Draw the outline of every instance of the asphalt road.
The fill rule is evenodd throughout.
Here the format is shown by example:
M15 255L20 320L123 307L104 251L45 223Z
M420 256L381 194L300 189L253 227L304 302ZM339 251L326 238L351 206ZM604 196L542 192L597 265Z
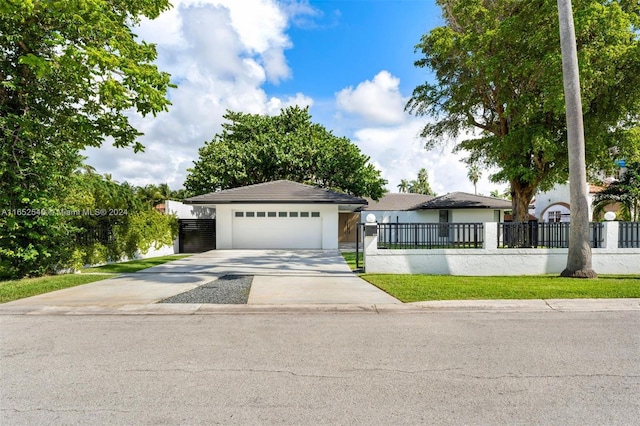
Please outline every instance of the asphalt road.
M441 312L419 313L323 313L163 316L50 316L0 315L0 425L62 424L258 424L555 424L559 425L636 424L640 418L640 315L639 311L613 312L553 312L519 313Z

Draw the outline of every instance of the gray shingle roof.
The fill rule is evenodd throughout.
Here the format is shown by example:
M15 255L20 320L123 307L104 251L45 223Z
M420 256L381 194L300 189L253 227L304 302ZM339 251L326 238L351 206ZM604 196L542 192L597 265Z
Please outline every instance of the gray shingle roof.
M368 202L365 199L287 180L280 180L214 192L185 199L184 204L221 204L244 203L273 204L283 203L302 204L310 203L327 204L349 204L364 205Z
M460 192L454 192L431 199L417 208L422 209L498 209L502 210L511 209L512 207L511 201L498 198L477 195Z
M417 209L424 203L434 198L433 196L420 194L408 193L386 193L380 200L376 201L367 198L368 204L361 210L374 211L408 211Z

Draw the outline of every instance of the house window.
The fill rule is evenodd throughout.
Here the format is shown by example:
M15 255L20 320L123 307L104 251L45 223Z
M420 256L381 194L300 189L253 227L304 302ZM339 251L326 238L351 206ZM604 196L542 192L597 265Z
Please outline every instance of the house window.
M244 217L244 212L238 211L235 212L235 217Z
M320 213L318 212L311 212L311 217L315 217L318 218L320 217Z
M553 223L561 222L562 216L562 215L561 211L557 210L559 211L549 211L548 216L548 222Z
M276 212L270 211L271 212L267 212L267 216L270 217L276 217Z
M261 217L264 218L266 216L265 212L258 212L256 213L257 217Z
M287 217L287 212L278 212L278 217Z
M308 218L309 216L309 212L300 212L300 217Z
M298 217L298 212L289 212L289 217Z
M246 212L246 217L255 217L255 212Z

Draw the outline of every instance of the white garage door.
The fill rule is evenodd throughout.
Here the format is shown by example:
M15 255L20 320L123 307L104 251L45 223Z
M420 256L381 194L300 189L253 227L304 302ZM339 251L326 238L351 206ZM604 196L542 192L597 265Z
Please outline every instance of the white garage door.
M232 229L233 240L232 247L238 249L322 249L322 220L319 212L309 211L273 211L234 211Z

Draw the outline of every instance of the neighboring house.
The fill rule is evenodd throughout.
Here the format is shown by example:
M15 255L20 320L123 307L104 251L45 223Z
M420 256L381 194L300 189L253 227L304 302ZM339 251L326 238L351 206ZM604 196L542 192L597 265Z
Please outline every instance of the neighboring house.
M568 183L561 185L557 185L549 191L545 192L541 192L536 195L535 202L535 215L540 222L570 222L570 188ZM595 194L603 190L603 186L589 185L588 201L589 215L589 219L593 218L593 207L592 203ZM612 211L616 212L620 207L616 203L609 206L605 207L604 211Z
M495 222L502 222L506 211L511 210L512 206L510 201L498 198L477 195L460 192L455 192L436 197L418 194L387 194L377 202L371 202L361 211L361 221L366 221L367 214L374 214L379 223L466 223Z
M341 212L352 213L368 203L364 199L286 180L264 183L215 192L186 199L184 204L209 208L215 210L215 248L220 249L337 249L339 237L339 216Z
M361 209L360 222L366 222L366 217L370 214L375 214L377 223L415 223L428 222L428 214L424 211L418 209L424 203L434 198L433 196L413 193L386 193L378 202L367 198L368 204Z

